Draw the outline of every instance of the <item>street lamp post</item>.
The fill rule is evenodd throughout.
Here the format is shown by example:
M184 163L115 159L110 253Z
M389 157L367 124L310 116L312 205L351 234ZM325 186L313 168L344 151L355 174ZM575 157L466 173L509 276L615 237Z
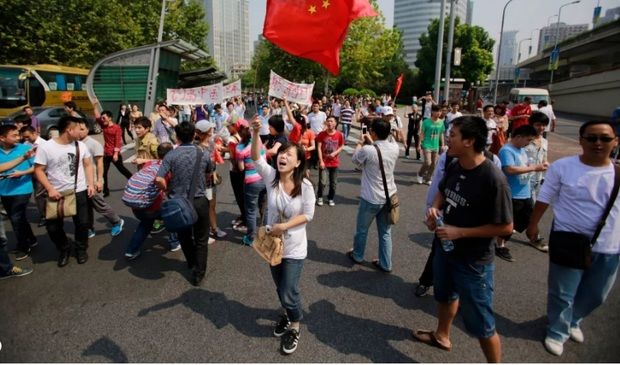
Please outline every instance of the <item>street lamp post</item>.
M561 14L562 8L571 5L575 4L580 3L581 0L576 0L569 3L563 4L565 5L560 6L558 13L558 17L556 25L555 40L554 48L553 49L552 54L555 53L559 63L559 51L558 53L557 48L559 41L559 25L561 17ZM551 67L550 81L549 84L550 86L553 82L554 70L554 67ZM550 63L551 61L551 54L550 56Z
M496 67L495 78L495 84L494 91L493 104L496 105L497 103L497 95L499 79L500 59L501 53L501 49L503 34L504 23L506 10L507 6L514 0L508 0L503 9L502 15L502 19L500 31L500 39L498 47Z
M441 0L441 5L439 25L438 33L437 46L436 56L434 94L433 96L435 100L435 102L439 102L440 86L441 70L443 51L443 38L444 34L445 14L445 6L446 0Z
M455 4L459 0L450 0L450 22L448 38L447 50L445 72L445 77L444 100L445 102L449 102L449 91L450 85L451 71L453 44L454 33L456 13L455 9Z

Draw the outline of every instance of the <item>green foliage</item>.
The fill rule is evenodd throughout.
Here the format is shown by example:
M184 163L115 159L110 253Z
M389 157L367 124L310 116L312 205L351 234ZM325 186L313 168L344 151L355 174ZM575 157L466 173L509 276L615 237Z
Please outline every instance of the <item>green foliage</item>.
M360 93L357 89L353 88L346 88L342 93L343 95L348 96L355 96L360 95Z
M380 16L361 18L356 20L351 24L340 55L340 74L335 77L330 74L318 63L290 55L267 41L261 42L256 51L252 63L251 68L242 78L244 85L256 85L257 89L264 89L268 88L270 69L289 80L296 82L315 83L315 94L322 94L326 83L333 91L340 92L348 88L365 88L374 90L380 93L392 93L395 81L400 73L405 73L405 83L413 81L413 74L407 65L404 59L402 36L398 30L385 28L385 21L379 10L375 0L370 0ZM401 92L405 92L405 84Z
M359 89L359 94L366 97L376 97L377 95L373 90L364 88L360 90Z
M493 46L495 42L484 29L478 26L472 26L465 24L461 24L458 17L455 22L454 43L454 47L461 47L462 51L461 66L452 66L451 76L457 78L465 78L468 83L474 83L477 81L484 81L493 68L493 58L492 54ZM424 89L431 89L434 83L435 63L437 44L439 23L438 19L434 19L428 27L428 31L422 34L420 38L421 49L417 53L416 65L420 71L420 80ZM444 34L445 38L443 44L442 76L446 61L447 47L447 38L449 22L446 22Z
M28 64L47 63L71 66L89 67L105 55L121 50L156 42L161 8L161 0L142 0L138 1L122 0L39 0L35 2L28 0L0 0L0 13L4 15L0 27L0 42L4 50L0 53L0 63L15 64ZM186 4L181 0L169 3L165 24L164 40L181 38L204 49L204 41L208 32L208 26L203 20L204 12L198 0L191 0Z

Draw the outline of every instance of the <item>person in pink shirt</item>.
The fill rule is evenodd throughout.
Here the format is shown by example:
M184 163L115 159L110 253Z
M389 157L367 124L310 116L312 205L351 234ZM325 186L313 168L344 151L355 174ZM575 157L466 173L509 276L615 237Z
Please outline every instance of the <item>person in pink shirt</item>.
M337 172L339 165L339 155L343 148L345 143L344 135L336 129L336 121L334 117L328 117L325 123L326 129L318 134L316 140L319 162L319 185L317 195L317 205L323 206L323 191L327 183L327 178L329 175L329 185L328 202L329 206L335 206L334 200L337 183Z

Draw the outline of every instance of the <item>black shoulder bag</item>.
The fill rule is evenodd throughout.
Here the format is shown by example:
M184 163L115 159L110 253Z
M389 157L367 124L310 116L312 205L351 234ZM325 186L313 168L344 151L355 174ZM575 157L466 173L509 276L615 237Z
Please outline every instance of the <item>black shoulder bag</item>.
M381 152L378 146L375 143L374 146L377 151L380 168L382 176L383 184L386 200L385 208L388 209L388 223L391 225L397 224L399 220L400 216L399 205L399 200L397 195L395 194L391 196L389 194L389 189L388 191L386 176L382 158Z
M549 241L549 253L550 261L555 264L567 267L584 270L589 269L592 264L592 248L596 242L606 222L606 220L616 200L620 187L620 168L615 164L614 169L615 172L613 189L605 210L598 224L595 232L592 238L580 233L551 230Z

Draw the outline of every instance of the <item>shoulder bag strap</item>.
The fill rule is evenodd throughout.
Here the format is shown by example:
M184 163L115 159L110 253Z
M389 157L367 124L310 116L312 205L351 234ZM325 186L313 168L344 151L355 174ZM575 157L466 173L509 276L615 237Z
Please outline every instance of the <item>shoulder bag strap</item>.
M76 165L75 174L74 187L74 191L77 191L77 186L78 176L80 161L80 151L78 141L75 141L76 153Z
M594 246L606 222L606 220L615 202L619 192L620 188L620 167L614 164L614 184L609 201L608 202L605 211L598 224L597 228L593 237L591 241L591 246Z
M390 202L389 189L388 191L386 176L381 152L379 148L376 144L373 144L373 145L377 151L378 158L382 177L384 190L386 198L386 204L390 205L391 201Z
M193 200L196 188L198 178L199 174L200 166L203 155L203 151L199 148L201 147L196 146L196 160L194 168L192 180L190 186L190 188L188 192L188 198L191 202Z

